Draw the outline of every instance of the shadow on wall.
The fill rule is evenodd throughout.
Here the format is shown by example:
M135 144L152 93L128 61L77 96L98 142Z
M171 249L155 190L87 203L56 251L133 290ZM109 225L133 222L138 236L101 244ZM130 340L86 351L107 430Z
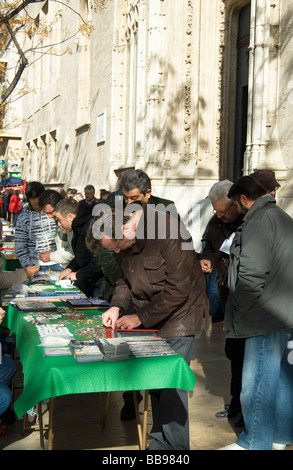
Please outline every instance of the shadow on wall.
M165 166L172 166L172 172L178 176L177 170L181 171L182 167L187 166L190 174L190 163L192 160L195 168L200 160L197 151L204 152L209 149L209 144L208 140L198 136L199 125L204 130L204 121L202 112L206 107L206 103L203 97L199 97L197 102L193 100L192 91L192 83L181 84L180 88L171 93L170 76L176 78L175 71L171 64L154 55L150 60L150 68L155 67L160 70L160 82L150 88L149 95L142 111L137 117L137 125L147 122L147 131L144 142L138 140L136 144L137 148L141 148L148 156L144 170L148 173L148 168L155 163L162 171ZM177 131L179 127L184 121L184 129L181 133ZM166 83L169 82L168 94L166 92ZM154 148L148 147L149 139ZM178 155L174 159L174 153Z

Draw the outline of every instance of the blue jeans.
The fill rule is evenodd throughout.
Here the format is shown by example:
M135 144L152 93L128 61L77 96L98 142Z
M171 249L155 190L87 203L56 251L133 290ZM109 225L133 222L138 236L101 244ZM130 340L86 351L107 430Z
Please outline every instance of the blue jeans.
M16 367L14 362L11 358L7 356L2 356L2 364L0 364L0 416L7 410L10 404L11 400L12 392L9 387L14 376L16 371Z
M224 317L224 313L223 308L220 302L218 287L216 284L216 280L218 275L218 271L214 270L212 274L205 276L206 280L207 291L209 302L209 309L211 318L213 323L217 322L222 321Z
M293 440L293 365L289 364L288 359L289 351L287 345L292 331L279 331L246 339L242 381L241 402L243 416L245 424L245 429L238 438L237 444L247 450L272 450L272 443L291 444Z

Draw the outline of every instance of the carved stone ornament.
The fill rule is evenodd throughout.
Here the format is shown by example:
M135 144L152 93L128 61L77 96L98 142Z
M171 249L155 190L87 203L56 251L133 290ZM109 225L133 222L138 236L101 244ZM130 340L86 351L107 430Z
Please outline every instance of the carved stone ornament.
M139 8L139 6L140 0L132 0L128 1L128 9L126 15L126 29L125 34L127 42L128 41L134 36L137 34L138 30Z

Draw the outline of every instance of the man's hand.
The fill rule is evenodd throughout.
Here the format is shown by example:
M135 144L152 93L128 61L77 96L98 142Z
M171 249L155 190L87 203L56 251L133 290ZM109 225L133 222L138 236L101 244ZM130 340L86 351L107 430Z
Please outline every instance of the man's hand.
M77 273L72 271L67 277L67 279L71 280L72 281L76 281L77 279L76 275Z
M39 253L39 259L43 262L49 262L50 260L50 253L49 251L46 251Z
M38 272L40 268L39 266L29 266L24 268L26 272L28 278L30 278L34 276L36 272Z
M0 324L1 324L4 317L6 313L4 309L0 307Z
M212 264L210 260L201 260L200 262L202 270L204 273L208 274L212 273Z
M119 316L119 308L117 307L112 307L102 314L102 322L105 327L110 327L113 329L115 329L117 320L118 320Z
M118 319L116 324L117 328L124 329L133 329L141 325L141 322L138 316L139 315L134 314L132 315L125 315Z
M71 269L67 268L61 272L59 276L59 280L66 279L68 279L68 277L72 271Z

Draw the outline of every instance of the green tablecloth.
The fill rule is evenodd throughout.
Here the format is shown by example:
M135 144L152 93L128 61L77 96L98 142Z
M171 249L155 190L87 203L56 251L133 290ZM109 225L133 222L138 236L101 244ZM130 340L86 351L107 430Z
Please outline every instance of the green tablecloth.
M21 265L16 255L12 254L7 256L3 253L1 253L2 255L3 263L2 270L5 271L13 271L21 267Z
M15 412L19 418L41 401L48 398L70 394L134 390L147 390L159 388L178 388L192 391L196 380L192 371L184 359L180 355L161 357L137 358L130 356L130 360L111 362L77 363L73 356L43 357L43 348L39 347L40 339L36 327L24 319L25 314L20 312L10 304L5 319L5 324L16 337L16 345L23 368L24 380L24 391L14 404ZM74 323L66 325L73 334L76 329L87 325L78 325ZM103 310L88 310L87 316L102 314ZM77 340L82 338L76 336Z

